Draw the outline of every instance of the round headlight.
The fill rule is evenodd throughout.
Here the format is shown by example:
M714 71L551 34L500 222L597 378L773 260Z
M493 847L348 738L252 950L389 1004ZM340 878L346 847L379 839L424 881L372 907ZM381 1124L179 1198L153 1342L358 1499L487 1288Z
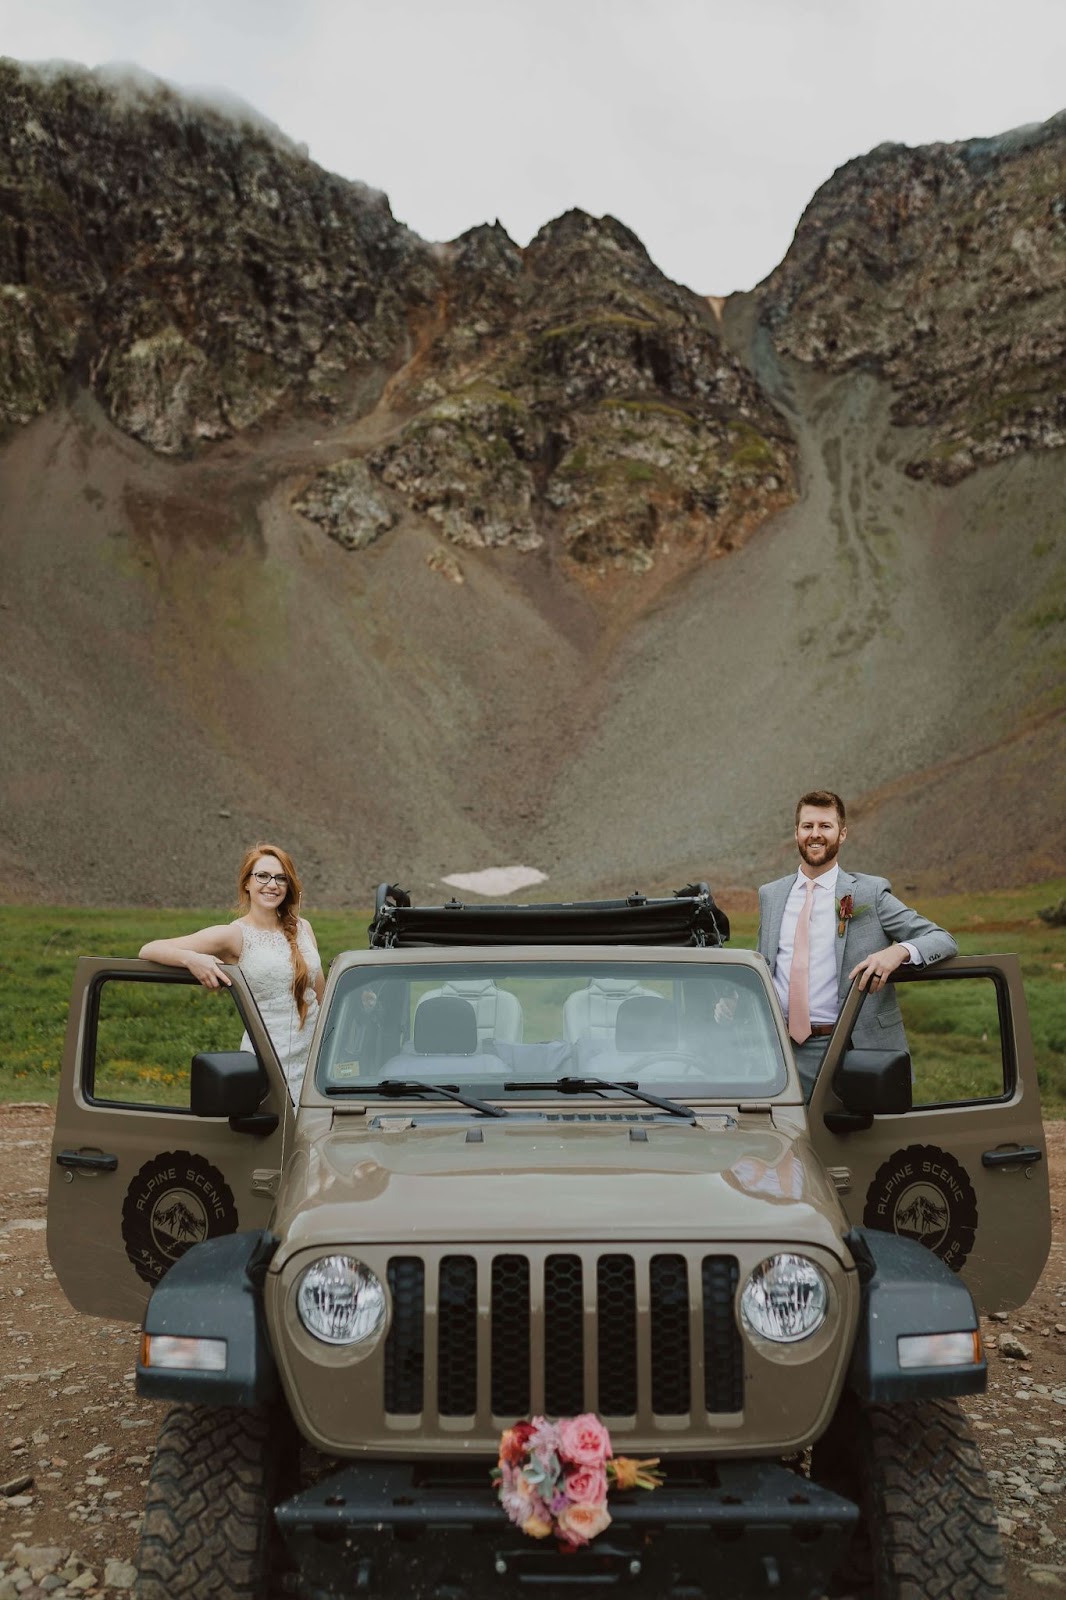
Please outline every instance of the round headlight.
M365 1265L346 1255L335 1255L320 1259L303 1274L297 1293L297 1308L302 1323L316 1338L333 1345L353 1344L373 1336L383 1325L386 1315L386 1295L381 1281Z
M800 1255L779 1254L765 1260L753 1271L742 1293L740 1302L742 1315L749 1328L766 1339L781 1343L796 1342L809 1336L821 1326L827 1314L828 1296L826 1281L816 1265Z

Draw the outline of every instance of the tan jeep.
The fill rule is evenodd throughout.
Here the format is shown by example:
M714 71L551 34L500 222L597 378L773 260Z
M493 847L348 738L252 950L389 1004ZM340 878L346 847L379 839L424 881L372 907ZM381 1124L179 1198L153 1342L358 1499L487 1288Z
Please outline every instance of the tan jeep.
M48 1234L52 1262L73 1306L96 1316L144 1320L138 1391L172 1400L153 1465L139 1559L140 1600L409 1593L435 1600L540 1591L580 1597L612 1586L659 1600L743 1595L986 1598L1006 1592L992 1501L958 1398L986 1384L976 1310L1008 1310L1029 1296L1049 1251L1049 1203L1037 1085L1018 963L1014 956L964 958L897 975L912 1055L848 1048L862 994L853 989L806 1107L768 971L758 955L722 948L723 918L701 884L670 900L527 907L409 907L382 886L370 947L333 963L298 1108L239 969L228 992L204 991L181 969L85 958L77 970L57 1120ZM660 1458L666 1484L653 1493L611 1494L611 1526L587 1548L570 1553L523 1537L504 1517L489 1479L502 1430L524 1416L601 1415L618 1454ZM246 1027L255 1054L231 1048Z

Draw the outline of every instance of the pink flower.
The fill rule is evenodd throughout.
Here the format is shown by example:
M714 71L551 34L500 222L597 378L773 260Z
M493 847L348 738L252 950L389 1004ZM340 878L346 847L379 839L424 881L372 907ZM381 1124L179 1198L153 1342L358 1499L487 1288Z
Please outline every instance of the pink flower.
M612 1520L605 1505L590 1505L577 1503L570 1506L560 1514L557 1520L557 1530L559 1537L572 1546L576 1547L586 1544L609 1526Z
M574 1418L561 1421L558 1426L560 1455L569 1464L602 1468L611 1453L611 1442L607 1430L593 1413L585 1413Z
M530 1516L548 1512L547 1508L521 1471L512 1469L509 1481L502 1484L499 1494L499 1498L509 1518L520 1527Z
M565 1492L570 1501L581 1503L592 1506L601 1505L606 1501L608 1487L606 1471L601 1467L579 1466L568 1473L564 1481Z
M519 1525L525 1520L529 1513L528 1501L521 1498L512 1490L501 1490L499 1496L500 1502L509 1519Z
M543 1417L534 1418L526 1443L529 1453L546 1469L550 1468L551 1458L559 1452L559 1429L557 1425L549 1422Z

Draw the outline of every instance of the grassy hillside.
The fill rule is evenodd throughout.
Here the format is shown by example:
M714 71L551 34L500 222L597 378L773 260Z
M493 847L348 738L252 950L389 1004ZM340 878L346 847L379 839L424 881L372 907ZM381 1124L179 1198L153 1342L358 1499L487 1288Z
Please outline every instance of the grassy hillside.
M0 907L0 1100L54 1100L75 958L81 954L130 956L146 939L227 918L229 913L211 909L197 912ZM963 954L1017 953L1021 956L1045 1109L1049 1115L1066 1115L1066 934L1039 921L1037 910L1066 896L1066 879L1022 889L923 900L922 909L956 933ZM972 1065L981 1055L981 1018L969 1017L943 986L922 996L921 1016L911 1022L913 1048L937 1053L956 1077L964 1061ZM365 947L368 911L313 913L313 920L325 962L344 949ZM733 945L742 948L754 945L757 918L752 913L732 913ZM150 1059L152 1044L150 1016L136 1052ZM211 1044L212 1040L191 1040L192 1049Z

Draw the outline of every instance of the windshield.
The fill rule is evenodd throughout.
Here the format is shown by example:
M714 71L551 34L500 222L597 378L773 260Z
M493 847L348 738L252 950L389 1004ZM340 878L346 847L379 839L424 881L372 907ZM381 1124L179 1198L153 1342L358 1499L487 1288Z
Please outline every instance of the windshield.
M785 1088L786 1071L768 995L759 975L749 967L728 962L561 962L474 962L353 967L340 977L325 1024L316 1073L317 1087L327 1093L370 1091L385 1080L445 1085L490 1097L520 1083L531 1095L565 1077L633 1083L656 1094L733 1099L763 1098Z

